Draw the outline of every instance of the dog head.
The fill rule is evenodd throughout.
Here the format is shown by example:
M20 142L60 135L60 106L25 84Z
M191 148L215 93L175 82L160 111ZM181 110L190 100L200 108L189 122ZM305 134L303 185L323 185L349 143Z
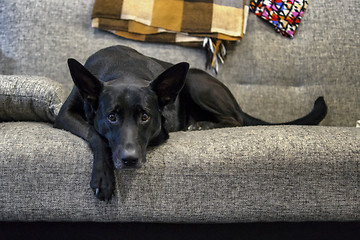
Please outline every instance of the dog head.
M163 142L168 138L168 134L163 125L164 119L162 112L164 107L174 102L184 85L187 72L189 67L189 63L180 63L173 66L161 73L155 80L149 81L128 76L123 79L118 79L106 82L99 80L92 74L81 64L73 59L69 59L68 63L71 75L76 86L83 100L85 118L108 143L112 151L112 157L114 165L117 169L132 167L140 167L146 160L146 149L149 144L159 144Z

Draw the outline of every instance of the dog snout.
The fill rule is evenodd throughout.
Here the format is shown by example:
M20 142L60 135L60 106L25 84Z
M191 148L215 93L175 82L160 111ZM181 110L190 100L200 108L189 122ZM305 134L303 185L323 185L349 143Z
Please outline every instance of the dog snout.
M120 157L123 164L127 167L134 167L137 165L139 157L135 147L132 145L127 145L125 149L122 152Z
M133 156L128 156L126 157L121 159L123 163L126 167L132 167L136 166L137 162L138 162L138 158Z

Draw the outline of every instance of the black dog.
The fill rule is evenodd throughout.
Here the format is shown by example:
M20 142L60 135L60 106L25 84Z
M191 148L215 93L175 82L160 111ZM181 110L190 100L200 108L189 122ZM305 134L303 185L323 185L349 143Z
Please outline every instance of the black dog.
M254 118L243 112L228 88L219 81L203 71L189 68L189 64L184 62L174 65L155 59L147 57L130 48L122 46L115 46L101 50L90 57L84 66L73 59L68 60L69 69L75 85L70 95L64 104L55 122L55 127L67 130L89 142L94 155L92 178L90 184L95 193L96 197L102 200L110 200L114 190L114 166L118 169L133 167L140 167L145 161L146 150L147 146L160 144L167 140L171 131L204 129L241 126L270 124L261 120ZM285 124L316 125L326 116L327 108L323 98L319 97L316 101L313 110L303 118Z

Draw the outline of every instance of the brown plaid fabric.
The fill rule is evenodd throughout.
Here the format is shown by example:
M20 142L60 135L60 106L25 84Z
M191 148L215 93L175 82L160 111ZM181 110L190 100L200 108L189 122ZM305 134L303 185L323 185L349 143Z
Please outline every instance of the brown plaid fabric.
M154 42L166 42L191 45L192 44L198 45L203 43L204 39L209 37L221 40L234 41L241 39L245 31L247 12L248 0L95 0L92 16L92 27L110 31L120 36L134 40Z

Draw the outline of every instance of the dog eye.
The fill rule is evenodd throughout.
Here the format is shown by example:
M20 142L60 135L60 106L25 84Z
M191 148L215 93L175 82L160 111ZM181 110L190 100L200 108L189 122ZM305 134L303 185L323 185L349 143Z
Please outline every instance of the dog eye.
M117 121L117 117L115 113L110 113L107 118L108 118L108 120L112 123L116 122Z
M142 113L141 116L141 121L145 122L149 120L150 118L150 116L146 113Z

